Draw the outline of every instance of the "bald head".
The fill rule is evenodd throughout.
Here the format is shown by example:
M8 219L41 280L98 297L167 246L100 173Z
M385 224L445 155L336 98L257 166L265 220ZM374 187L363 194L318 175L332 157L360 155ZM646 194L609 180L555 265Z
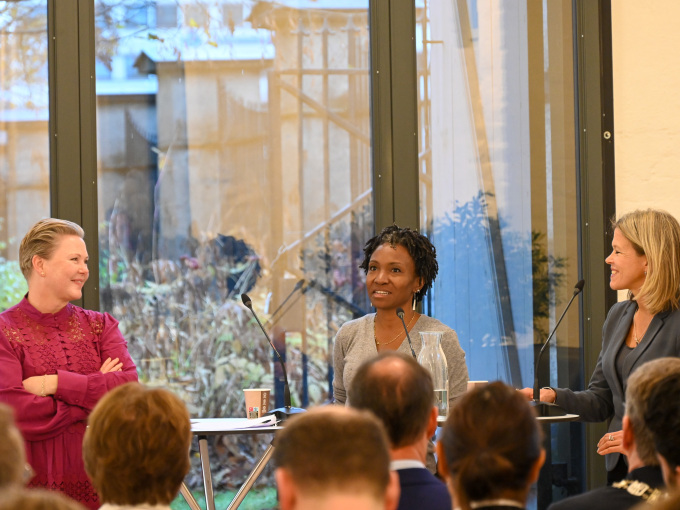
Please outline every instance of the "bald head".
M354 408L369 410L381 419L387 430L392 448L399 448L412 444L420 439L427 428L434 403L434 390L432 380L428 371L420 365L411 357L395 352L385 352L363 364L358 370L349 389L349 400Z

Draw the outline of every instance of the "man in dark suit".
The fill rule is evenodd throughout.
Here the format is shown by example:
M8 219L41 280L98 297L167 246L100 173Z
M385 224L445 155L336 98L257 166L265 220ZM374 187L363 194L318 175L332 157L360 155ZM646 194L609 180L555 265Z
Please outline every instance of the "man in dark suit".
M450 496L444 483L431 474L425 467L429 440L433 436L437 426L437 409L434 405L434 390L430 374L411 357L395 352L386 352L365 363L358 369L348 393L352 407L369 410L381 419L387 430L390 441L391 469L398 472L401 490L398 510L419 509L426 508L430 510L450 510L452 506Z
M664 484L655 449L652 431L644 419L653 405L650 398L657 386L671 374L680 373L680 358L660 358L646 363L635 370L629 378L625 396L626 407L622 423L622 445L628 460L628 474L624 479L610 486L600 488L562 500L550 506L550 510L608 509L613 508L624 510L646 501L652 501L660 495Z
M680 361L678 361L676 370L657 384L649 396L647 411L645 415L645 424L651 432L657 456L660 463L664 479L670 491L678 492L680 485L680 405Z

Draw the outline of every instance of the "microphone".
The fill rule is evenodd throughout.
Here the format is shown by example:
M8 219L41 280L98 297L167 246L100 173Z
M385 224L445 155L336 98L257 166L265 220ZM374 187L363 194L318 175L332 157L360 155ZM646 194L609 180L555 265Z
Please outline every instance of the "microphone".
M539 367L541 357L545 349L556 332L560 324L575 298L582 292L585 282L583 279L576 284L571 298L564 310L557 323L541 348L535 364L533 396L533 400L532 404L536 411L538 416L542 417L549 416L563 416L568 413L555 404L546 402L540 402Z
M409 334L408 329L405 323L404 318L404 310L400 307L399 306L396 310L397 315L400 319L406 333L406 337L407 337L410 349L414 358L417 362L417 357L412 346L411 340Z
M266 414L274 414L278 420L285 420L287 416L288 416L306 411L304 409L292 407L291 404L291 400L290 391L285 364L282 358L253 309L251 300L247 294L241 294L242 301L245 307L249 309L278 358L282 368L284 380L284 407L275 409Z

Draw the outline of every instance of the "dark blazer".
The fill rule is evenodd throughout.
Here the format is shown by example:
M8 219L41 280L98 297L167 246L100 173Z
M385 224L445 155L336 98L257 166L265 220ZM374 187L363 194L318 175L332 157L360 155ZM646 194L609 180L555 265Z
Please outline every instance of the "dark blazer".
M610 509L625 510L638 505L643 502L642 498L629 493L625 489L615 488L611 486L597 488L589 492L566 498L550 505L549 510L594 510L601 509L606 510ZM661 469L657 466L647 466L636 469L629 473L626 479L637 480L645 483L652 488L662 488L664 485Z
M397 470L400 482L401 492L398 508L397 510L412 510L416 509L441 510L452 510L452 502L447 488L445 484L434 476L426 468L409 468Z
M566 389L556 389L556 403L570 413L578 414L582 421L595 422L610 420L608 432L618 431L622 429L622 419L625 409L625 391L628 378L632 371L647 361L663 357L680 357L680 310L662 312L654 316L640 343L627 357L623 366L622 383L616 374L615 359L630 329L637 304L629 300L615 304L610 310L603 327L603 338L602 347L597 364L586 390L577 392ZM617 464L620 453L606 455L606 470L612 470Z

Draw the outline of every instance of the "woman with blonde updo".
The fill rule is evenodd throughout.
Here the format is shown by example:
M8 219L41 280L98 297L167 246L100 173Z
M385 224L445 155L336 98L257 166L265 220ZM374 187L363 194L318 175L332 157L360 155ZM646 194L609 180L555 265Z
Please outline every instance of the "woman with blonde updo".
M21 269L28 284L28 293L21 302L0 314L0 400L14 408L16 421L26 443L27 459L35 473L28 485L62 492L92 509L100 507L97 495L85 472L82 457L82 441L88 415L99 399L109 390L128 381L137 380L136 367L128 353L126 342L118 328L118 322L108 314L83 309L69 303L82 297L82 288L89 276L87 251L82 228L71 221L49 218L37 222L22 240L19 253Z
M501 382L494 382L465 394L450 411L437 446L440 470L443 474L452 496L454 508L495 510L525 508L530 487L537 479L545 458L545 452L542 446L543 437L532 408L520 393Z

